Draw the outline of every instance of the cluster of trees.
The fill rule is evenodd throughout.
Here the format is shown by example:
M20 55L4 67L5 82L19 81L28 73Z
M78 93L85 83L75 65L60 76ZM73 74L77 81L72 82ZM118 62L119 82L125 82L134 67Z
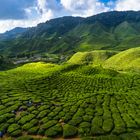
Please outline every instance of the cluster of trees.
M114 136L117 135L128 132L127 130L132 128L137 129L139 124L138 117L139 113L137 108L135 108L136 104L136 103L127 102L127 98L134 98L134 95L126 95L126 98L120 95L115 95L103 94L93 95L92 97L83 99L78 101L71 104L71 101L66 100L68 102L62 105L57 105L51 104L51 100L46 102L42 100L38 102L32 99L33 101L26 99L19 101L17 97L22 95L16 93L16 97L11 97L14 101L10 101L6 99L1 100L2 104L0 107L1 111L0 112L0 133L7 134L13 137L21 136L23 131L29 132L27 134L37 135L37 134L50 137L63 136L64 138L73 137L78 135L82 137L87 136L95 136L104 135L112 133ZM133 110L124 106L120 106L119 104L123 100L126 100L125 104L129 104L133 109L134 107L136 113L132 115L131 113L127 114L124 112L130 112ZM117 96L121 99L120 101L117 100Z
M10 62L9 58L6 58L1 55L0 56L0 70L3 70L11 68L13 65L11 61Z

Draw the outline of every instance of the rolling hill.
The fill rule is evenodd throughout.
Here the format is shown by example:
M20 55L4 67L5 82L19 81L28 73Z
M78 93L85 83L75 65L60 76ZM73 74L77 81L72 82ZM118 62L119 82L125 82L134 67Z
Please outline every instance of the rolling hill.
M115 51L111 51L103 50L94 50L96 51L88 52L78 52L71 57L69 61L68 59L68 63L75 64L90 64L96 66L94 65L99 65L103 64L105 60L106 60L110 57L119 52Z
M89 52L78 52L71 57L67 62L67 63L72 64L80 64L84 65L99 66L103 66L105 68L117 70L128 71L140 71L140 47L136 47L138 48L134 48L123 51L113 51L101 50L97 50Z
M113 56L107 60L105 61L104 66L108 68L112 68L118 70L137 70L139 69L140 71L140 47L136 48L134 48L124 51L123 51Z
M14 35L15 39L0 41L0 54L11 56L14 56L18 54L30 54L28 53L36 54L45 53L43 52L54 54L68 54L77 52L82 51L105 50L115 50L119 51L124 50L131 48L140 46L140 12L131 11L127 11L123 12L111 11L113 12L108 12L99 14L94 16L85 18L77 17L64 17L51 20L40 24L36 27L30 28L21 34L16 36Z
M125 140L129 139L134 140L138 140L140 135L139 131L140 123L139 113L140 99L140 75L133 73L122 73L98 66L74 64L65 64L61 65L49 64L41 62L36 63L29 63L17 68L6 71L0 72L0 131L3 139L17 140L30 139L36 140L65 139L73 140L75 138L78 140L96 140L107 139Z

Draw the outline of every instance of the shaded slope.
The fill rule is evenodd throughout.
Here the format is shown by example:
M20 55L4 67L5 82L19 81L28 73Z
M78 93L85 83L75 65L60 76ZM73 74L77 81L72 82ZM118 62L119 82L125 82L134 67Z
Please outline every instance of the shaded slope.
M107 28L102 24L98 22L96 22L92 24L83 24L79 25L71 31L69 32L69 36L74 36L75 38L79 38L79 39L76 44L75 43L74 49L76 52L79 51L90 51L98 49L102 49L106 47L110 47L115 46L116 42L115 37L112 33L109 32L108 28Z
M131 24L126 21L123 22L115 28L114 32L115 34L118 38L119 39L123 39L127 37L134 37L140 33L131 25Z
M135 36L133 38L133 36L122 39L124 40L118 44L115 48L117 50L121 50L119 51L124 50L126 50L131 48L135 48L140 46L140 35Z

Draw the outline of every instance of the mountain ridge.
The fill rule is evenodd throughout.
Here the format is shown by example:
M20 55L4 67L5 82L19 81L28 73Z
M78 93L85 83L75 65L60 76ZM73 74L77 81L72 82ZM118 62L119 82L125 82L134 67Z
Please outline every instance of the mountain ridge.
M19 36L28 30L28 28L17 27L13 29L0 34L0 41L9 40L19 37Z
M75 17L67 16L69 17L64 17L53 19L44 23L39 24L35 27L29 28L19 36L11 40L0 41L0 54L5 54L9 56L12 55L14 56L20 54L38 54L46 52L46 53L61 54L65 54L74 53L80 51L90 51L103 49L104 50L125 50L131 48L140 46L140 33L139 29L140 25L140 11L125 11L123 12L113 11L111 12L107 12L95 15L87 18Z

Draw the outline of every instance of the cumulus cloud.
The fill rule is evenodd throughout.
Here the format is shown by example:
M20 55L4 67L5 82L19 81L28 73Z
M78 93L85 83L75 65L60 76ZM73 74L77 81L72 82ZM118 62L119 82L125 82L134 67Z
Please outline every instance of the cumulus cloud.
M48 6L48 0L47 1L45 0L37 0L35 5L30 6L24 9L25 15L26 13L26 19L23 18L19 20L13 19L0 20L0 31L1 33L7 31L5 30L10 30L16 27L28 27L35 26L39 23L44 22L54 17L53 12L53 10L49 7Z
M68 1L64 0L62 0L60 1L63 6L66 9L64 10L68 10L73 16L81 16L85 17L93 15L101 12L108 11L109 9L109 8L105 6L106 5L98 0L66 0Z
M24 18L18 19L18 20L14 18L13 19L9 18L6 18L4 21L1 17L0 20L0 33L7 31L5 30L10 30L16 27L30 27L35 26L39 23L41 23L53 18L61 16L67 15L67 12L62 7L60 3L59 3L55 0L35 0L33 4L32 2L32 5L27 4L24 8L23 10L25 15L26 15L26 19ZM19 1L19 0L13 0L13 2L16 1L20 2ZM13 15L12 12L11 15ZM32 1L34 0L30 0ZM24 0L21 0L22 1Z
M115 5L116 5L115 8L115 10L121 11L126 10L124 11L129 10L140 10L140 0L118 0Z
M8 20L0 20L0 33L2 33L8 30L10 30L16 27L31 27L35 26L39 23L45 22L46 21L52 18L53 16L53 14L51 10L48 10L47 12L41 15L36 18L35 17L32 19L28 19L24 20L26 19L16 20L10 20L12 19ZM30 16L34 16L29 12L31 11L27 11L32 15Z

